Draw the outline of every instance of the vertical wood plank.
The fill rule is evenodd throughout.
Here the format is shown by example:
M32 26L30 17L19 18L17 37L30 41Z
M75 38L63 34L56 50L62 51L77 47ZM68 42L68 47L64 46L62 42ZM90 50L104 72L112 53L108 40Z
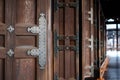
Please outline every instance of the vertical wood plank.
M47 32L48 36L47 35L48 39L47 41L48 45L48 53L49 51L47 58L48 58L47 62L48 60L48 69L47 76L47 80L50 79L48 80L53 80L53 65L54 67L53 62L54 57L53 52L53 35L52 37L53 33L53 29L52 22L53 21L52 18L53 20L52 13L52 1L54 0L48 0L46 1L47 5L46 7L47 9L46 8L47 13L48 27L48 34Z
M4 80L5 77L5 73L4 75L5 72L5 68L4 70L5 64L3 59L0 59L0 80Z
M26 56L28 56L26 52L28 47L29 50L29 47L27 46L31 46L28 44L32 44L32 46L35 46L36 45L35 36L35 35L31 37L33 39L30 40L34 42L33 44L31 41L31 43L28 41L27 45L25 40L29 39L30 37L30 35L29 37L26 33L25 35L19 34L20 35L15 34L15 31L14 33L14 37L12 37L13 41L14 41L14 45L13 45L16 52L14 55L16 55L14 56L13 65L13 78L15 78L11 80L36 80L36 70L37 72L36 63L36 58L34 57L32 57L28 59L27 57L25 59L24 56L19 57L21 56L15 57L18 55L23 54L22 52L17 51L17 47L19 47L19 50L25 52ZM12 13L13 17L12 18L12 23L15 27L15 29L19 29L22 28L22 26L27 27L31 25L35 25L36 13L35 15L36 11L35 7L36 5L36 1L34 0L13 0L12 3L13 4ZM19 46L23 46L27 49L25 50L23 50L22 47ZM23 33L23 30L21 30L20 33ZM21 27L18 28L17 24L18 25ZM18 43L16 42L19 41ZM21 40L22 39L24 40Z
M35 80L35 75L36 77L35 72L35 59L16 59L15 62L15 75L16 73L15 77L16 76L15 80Z
M70 12L71 14L71 9L67 7L65 7L65 36L69 36L70 34L71 28L72 26L70 25L72 25L71 21L71 17ZM69 49L65 51L65 79L69 79L70 77L70 50ZM65 41L65 46L70 46L70 42L67 38ZM65 0L65 3L68 3L69 1L70 0Z
M54 77L54 79L56 74L59 78L59 52L55 53L54 51ZM53 30L57 32L58 35L59 33L59 10L55 11L54 12L54 25L53 23L54 29ZM59 42L55 43L58 44L59 44ZM56 55L57 53L57 56L55 56Z
M83 69L82 73L83 79L84 80L85 77L89 77L91 75L88 74L90 71L91 70L85 67L90 66L90 50L88 46L90 45L90 42L88 40L90 37L89 33L90 35L90 21L88 20L89 16L88 12L90 9L90 2L91 4L90 0L89 1L87 0L82 0L82 46L83 44L82 49L82 71Z
M11 22L12 11L11 7L12 9L12 0L5 0L5 24L9 25L7 26L8 28L10 24L11 26L12 20ZM12 75L12 66L13 68L12 64L12 60L7 54L5 61L5 80L13 80ZM11 40L9 32L8 31L5 37L5 41L6 53L11 47L11 43L10 45L11 41Z
M0 22L3 23L4 23L5 18L5 14L4 9L5 11L5 5L3 4L5 4L4 0L0 0Z
M82 67L81 68L82 65L82 53L79 52L80 51L82 51L82 46L81 48L80 45L82 45L81 41L82 41L81 37L82 39L82 21L81 23L82 19L82 0L78 1L80 0L75 0L79 2L79 7L76 8L76 31L79 35L80 38L79 39L79 50L78 53L76 53L76 58L75 56L76 60L76 79L78 79L79 74L80 76L83 76L78 73L81 73L82 75L82 70L80 70L79 71L79 66L80 68L81 69ZM81 56L80 58L78 57ZM77 42L77 44L78 44L78 43ZM79 56L79 54L80 54L80 55ZM81 77L81 78L82 78L83 77ZM81 50L80 50L80 49L81 49ZM80 65L81 65L81 66L80 66Z
M64 76L65 72L64 74L65 68L64 70L65 66L64 68L65 64L65 61L64 63L65 59L64 57L65 55L64 56L65 52L63 51L59 51L59 66L58 64L59 68L59 76L60 78L64 78ZM60 8L59 9L59 15L58 13L59 17L59 24L58 28L59 26L59 30L58 34L62 36L64 35L64 17L65 13L64 15L64 9ZM59 46L64 45L64 40L59 40L58 46L59 44ZM62 1L63 0L61 0L61 1ZM57 26L56 25L56 27L57 27Z

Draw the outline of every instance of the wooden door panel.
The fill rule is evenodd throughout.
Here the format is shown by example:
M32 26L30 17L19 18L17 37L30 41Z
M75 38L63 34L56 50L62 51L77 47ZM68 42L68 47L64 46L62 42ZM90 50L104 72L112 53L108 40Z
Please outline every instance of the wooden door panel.
M4 0L0 0L0 23L4 23L5 21L5 4L4 6L5 2Z
M5 67L5 60L4 59L0 59L0 80L4 80L4 77L5 73L4 75Z
M48 6L52 6L51 5L49 0L0 0L0 80L49 80L47 79L52 80L52 65L54 65L50 63L54 63L52 61L52 52L50 49L49 52L50 56L49 59L46 59L46 62L45 69L41 70L40 67L39 63L38 58L37 56L32 56L27 54L27 51L36 48L38 48L39 45L37 44L39 43L38 38L39 37L37 33L33 34L35 33L28 32L28 27L31 27L37 25L38 27L39 23L39 18L41 13L45 14L45 18L47 19L47 18L49 19L48 22L46 20L46 25L49 21L49 26L48 25L45 27L49 27L49 31L48 33L50 33L49 40L49 41L53 42L51 40L52 33L50 29L51 28L50 13L51 15L50 10ZM52 43L49 43L48 46L52 47ZM8 28L13 29L13 31L8 30ZM13 53L13 55L8 55L8 53ZM50 60L48 63L47 64L47 60ZM53 48L48 48L51 49ZM47 49L46 50L47 52ZM46 55L47 57L47 54Z
M5 58L5 38L6 32L5 28L6 30L5 19L5 15L4 17L5 12L5 8L4 5L5 7L4 3L5 4L4 0L0 0L0 55L1 53L0 58Z
M37 5L36 0L16 0L16 5L15 3L16 11L15 13L16 15L14 19L15 19L14 25L15 23L15 46L14 63L14 74L15 80L37 80L37 67L36 69L38 62L37 57L27 55L27 51L34 48L37 48L37 34L34 34L27 31L28 26L29 27L32 27L34 25L38 25L34 22L38 20L39 19L35 17L37 16L36 8L35 6Z
M78 66L76 61L77 57L77 50L73 50L69 47L75 46L77 47L76 45L77 43L75 39L71 39L71 37L76 37L77 39L76 35L78 34L75 34L79 31L79 27L77 27L78 23L77 25L77 19L76 19L78 15L77 16L77 11L76 7L70 7L68 6L73 4L70 4L76 2L77 4L77 0L59 0L59 2L57 2L59 3L55 2L56 1L58 0L54 0L54 21L53 23L54 25L54 51L55 49L54 55L55 53L54 62L54 78L55 80L58 79L62 80L77 79L76 77L79 72L77 68ZM62 4L64 5L60 5L62 6L60 7L55 8L56 6L56 4ZM55 47L62 48L62 50L56 49ZM77 6L77 5L78 4L74 5ZM56 37L57 34L57 39Z
M37 1L33 0L17 0L16 3L16 23L21 24L19 23L26 24L35 24L35 18L36 20L35 15L36 17L35 12L36 8L35 10L36 3L35 2ZM27 27L27 26L26 25L26 27Z
M94 0L83 0L82 7L83 5L83 10L81 11L83 11L82 15L83 13L82 19L83 23L82 21L82 27L83 25L82 29L83 27L82 31L83 35L82 33L83 38L82 36L83 40L82 38L83 43L82 41L83 45L82 48L83 54L82 52L83 58L82 57L83 65L82 63L83 67L82 65L83 74L83 79L87 78L86 79L90 77L94 77L94 53L95 53L94 51L95 47L94 49L95 43L94 45L95 40L95 36L96 32L94 35L94 28L95 30L94 25L95 27L94 23L95 19L94 21L94 12L95 14L94 10L94 6L93 8L94 2L93 4Z
M25 46L35 46L36 41L36 37L34 36L29 35L31 36L22 36L18 35L17 37L16 35L16 47Z
M5 1L4 0L0 0L0 80L4 80L5 76L5 62L6 52L6 48L5 43L6 43L5 39L6 35L6 31L5 28L6 30L5 17Z
M35 72L36 74L35 67L35 59L33 58L28 58L30 59L24 58L26 59L15 59L15 67L14 65L15 69L14 68L15 72L15 78L16 76L15 80L36 80L36 77Z

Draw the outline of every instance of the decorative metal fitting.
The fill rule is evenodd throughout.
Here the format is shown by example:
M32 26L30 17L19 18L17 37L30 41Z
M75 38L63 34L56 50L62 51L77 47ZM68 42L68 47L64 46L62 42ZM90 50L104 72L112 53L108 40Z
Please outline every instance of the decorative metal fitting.
M85 75L87 75L91 76L93 74L90 72L86 72Z
M14 31L14 28L10 25L7 29L10 33Z
M90 11L88 11L88 14L91 16L87 19L91 22L92 25L93 23L93 9L92 7Z
M91 66L86 66L85 69L91 69L93 67Z
M6 53L11 57L15 54L14 53L12 49L8 49L10 50Z
M40 35L38 36L39 38L38 37L39 45L37 49L32 49L27 51L27 53L28 55L37 56L39 57L39 61L40 69L44 69L45 68L46 60L47 48L46 39L47 41L46 36L47 36L46 33L47 35L46 29L47 31L47 22L45 18L45 14L41 13L40 15L39 22L39 26L28 27L27 30L29 32L33 33L37 33Z
M94 44L93 35L90 36L92 37L87 40L91 42L91 44L87 47L91 48L91 52L93 52L94 48Z

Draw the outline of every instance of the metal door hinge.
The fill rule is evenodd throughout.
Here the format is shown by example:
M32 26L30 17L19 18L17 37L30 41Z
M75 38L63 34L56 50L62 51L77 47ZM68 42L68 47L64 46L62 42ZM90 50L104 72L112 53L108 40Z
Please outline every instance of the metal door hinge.
M14 29L12 25L11 25L6 29L11 33L15 30Z
M94 44L93 35L90 36L92 37L87 40L90 41L90 45L87 47L91 48L91 52L93 52L94 48Z
M90 71L91 76L95 75L94 74L94 66L92 62L90 66L85 66L86 71L88 68Z
M8 49L10 50L6 53L10 56L8 57L12 57L14 55L14 51L12 49Z
M57 0L55 0L54 5L54 9L56 12L59 8L68 7L79 7L79 0L78 0L75 2L70 2L66 3L64 2L60 2Z
M30 55L39 57L39 61L40 69L45 69L46 61L47 47L47 43L46 45L47 37L46 39L47 35L47 30L46 32L47 28L47 22L45 18L45 14L41 13L40 15L39 22L39 26L28 27L27 31L33 33L38 33L38 39L39 43L38 44L38 48L32 49L27 51L27 54Z
M93 23L93 8L91 8L89 12L88 10L88 14L91 16L87 19L91 22L92 25Z

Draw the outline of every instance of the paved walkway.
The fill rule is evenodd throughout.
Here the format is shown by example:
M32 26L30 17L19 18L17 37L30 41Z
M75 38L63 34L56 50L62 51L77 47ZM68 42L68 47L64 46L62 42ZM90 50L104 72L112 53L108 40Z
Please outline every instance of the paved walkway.
M120 80L120 52L114 51L110 51L112 52L108 52L107 55L108 57L109 55L110 61L109 62L107 71L106 71L104 76L105 78L105 80Z

